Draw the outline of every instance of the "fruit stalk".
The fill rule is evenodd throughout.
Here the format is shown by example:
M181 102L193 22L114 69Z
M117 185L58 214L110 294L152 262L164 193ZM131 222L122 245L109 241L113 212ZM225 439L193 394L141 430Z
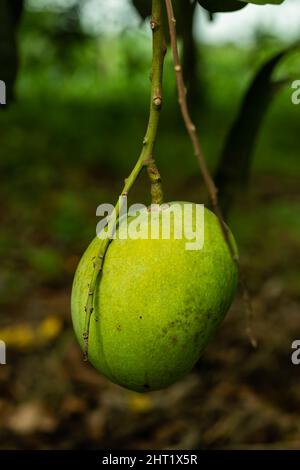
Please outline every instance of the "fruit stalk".
M127 196L143 168L147 167L151 185L152 203L163 203L161 181L154 159L154 151L158 128L161 108L163 103L162 90L162 85L164 58L166 53L166 46L163 29L162 8L162 0L152 0L152 12L150 25L153 33L152 46L151 92L150 111L147 129L143 141L142 150L136 164L128 178L125 180L125 184L123 190L115 207L115 215L117 220L120 213L122 202ZM110 228L105 239L101 241L99 251L93 262L93 273L89 287L87 301L85 307L85 323L83 337L84 344L83 349L84 355L84 359L88 360L88 343L91 317L94 310L94 295L97 282L102 271L106 251L110 243L113 232L113 227ZM111 221L108 216L107 224Z

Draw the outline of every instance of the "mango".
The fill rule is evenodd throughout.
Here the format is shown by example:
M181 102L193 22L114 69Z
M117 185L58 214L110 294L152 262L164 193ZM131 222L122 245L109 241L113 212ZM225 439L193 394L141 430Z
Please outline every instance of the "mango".
M204 242L202 249L187 250L189 241L184 235L179 239L178 232L185 220L181 213L184 203L171 202L154 214L152 222L159 233L158 239L119 239L118 234L122 227L122 220L117 231L117 238L111 241L105 256L102 274L98 279L94 299L94 312L91 319L89 338L89 360L94 367L111 381L124 387L139 392L146 392L165 388L182 378L193 368L231 305L237 286L238 276L236 264L233 260L223 236L218 219L210 210L204 209L203 227L197 228L193 219L193 229L203 230ZM100 240L96 237L89 246L81 259L74 278L71 303L73 325L79 343L83 348L83 335L87 295L93 269L93 260L98 254ZM140 233L150 232L150 212L146 210L139 218ZM163 229L167 222L162 216L164 210L170 211L171 225L169 240L163 238ZM194 212L198 206L190 203ZM232 244L236 247L233 237L230 232Z

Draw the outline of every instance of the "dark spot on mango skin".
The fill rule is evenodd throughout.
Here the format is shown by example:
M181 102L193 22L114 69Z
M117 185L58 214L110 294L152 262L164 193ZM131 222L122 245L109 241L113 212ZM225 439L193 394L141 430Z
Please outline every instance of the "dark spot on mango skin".
M146 384L143 385L143 387L145 390L149 390L150 389L150 385L146 383Z
M140 316L139 318L142 319L144 317Z
M177 336L175 335L171 337L171 342L174 344L176 344L178 340Z
M116 328L118 331L121 331L122 329L121 325L119 323Z

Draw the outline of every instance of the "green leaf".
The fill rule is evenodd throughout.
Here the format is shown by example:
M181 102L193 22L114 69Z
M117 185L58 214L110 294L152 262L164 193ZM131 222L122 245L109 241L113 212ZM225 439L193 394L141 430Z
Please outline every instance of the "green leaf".
M257 138L263 123L264 118L274 98L286 83L291 81L290 76L286 79L274 82L273 73L276 67L283 58L287 55L300 47L298 43L288 47L266 61L260 68L253 79L242 101L239 112L227 136L215 177L216 184L219 189L219 195L220 207L225 215L228 213L241 190L245 191L246 186L249 179L253 154Z
M237 0L198 0L199 4L204 8L211 13L222 12L230 12L239 10L245 7L246 5Z
M151 15L151 3L147 0L132 0L132 2L134 6L142 18L145 19Z
M244 3L248 3L260 5L273 4L281 4L286 0L237 0Z
M264 5L269 4L280 4L284 2L284 0L198 0L198 2L201 6L207 10L212 13L221 12L230 12L239 10L243 8L248 4Z

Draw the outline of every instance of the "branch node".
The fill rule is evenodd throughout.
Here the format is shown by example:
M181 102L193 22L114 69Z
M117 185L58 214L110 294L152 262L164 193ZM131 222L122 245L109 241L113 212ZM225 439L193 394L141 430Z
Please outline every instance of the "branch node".
M159 27L159 25L153 18L150 22L150 26L153 32L154 31Z
M152 157L153 156L149 156L149 158L146 158L143 163L144 166L148 166L152 164L154 161Z
M163 194L161 182L161 177L154 160L151 155L151 157L147 160L149 161L146 160L147 164L147 170L151 185L152 204L156 204L161 205L163 202Z
M158 95L157 95L155 97L154 95L153 102L154 106L158 109L160 109L162 105L162 96Z
M152 0L152 18L150 24L153 33L152 38L153 49L152 54L152 71L150 77L152 83L151 90L151 97L150 114L146 134L143 140L143 147L138 160L129 176L125 181L124 187L120 197L127 197L128 194L145 164L154 165L152 155L156 139L160 112L158 112L162 104L162 80L164 57L166 48L163 29L162 0ZM104 257L112 238L112 228L109 223L112 217L110 215L107 219L107 225L109 229L109 236L102 240L99 249L97 257L92 260L94 268L90 285L88 287L88 297L84 308L85 312L85 321L83 338L84 340L83 349L84 359L87 360L88 356L89 326L90 326L91 316L94 311L94 296L98 279L103 268ZM152 190L156 199L162 198L162 193L160 185L160 179L155 172L155 176L151 169L151 174L155 179ZM122 201L119 199L114 212L116 218L120 217L120 210ZM149 158L149 163L144 162ZM97 314L97 311L93 314Z

